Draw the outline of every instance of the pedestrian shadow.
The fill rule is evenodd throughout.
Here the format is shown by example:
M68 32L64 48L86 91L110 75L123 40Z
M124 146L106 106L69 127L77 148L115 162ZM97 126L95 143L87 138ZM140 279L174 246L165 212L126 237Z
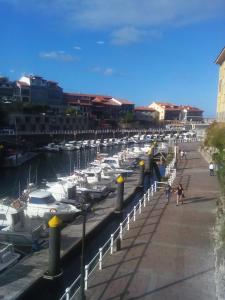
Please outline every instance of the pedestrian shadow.
M205 202L214 201L218 200L214 197L209 198L203 197L191 197L193 198L189 198L185 199L184 197L183 201L184 203L182 204L188 204L194 203Z
M132 240L131 244L127 246L123 244L123 239L122 242L122 246L121 250L125 252L121 256L120 260L116 263L112 262L111 264L106 262L107 268L110 268L113 264L115 268L109 279L103 281L90 283L90 293L92 293L92 288L98 288L104 284L104 286L99 296L98 295L98 300L103 299L105 293L113 281L118 280L119 270L123 262L126 261L129 256L131 251L136 247L141 245L143 248L141 251L140 255L137 259L136 265L133 272L125 275L125 276L129 278L125 287L124 290L127 290L133 279L141 263L142 259L145 255L146 251L151 243L153 237L156 231L158 226L167 206L166 203L159 214L158 202L162 200L162 194L158 195L158 200L151 208L148 204L145 209L145 216L139 225L135 225L136 229L135 233L132 237L130 234ZM147 233L145 232L146 226L149 226L148 222L151 220L151 217L158 219L153 223L155 228L151 228ZM141 236L142 234L146 237L144 242L138 242L138 240ZM132 230L132 225L130 230L124 238L129 239L129 234ZM140 220L137 214L137 216L136 222ZM157 216L154 214L157 209Z
M129 297L130 300L133 300L142 299L155 293L159 292L163 290L171 287L180 283L182 283L191 279L198 277L214 270L216 269L213 267L193 274L177 280L173 282L169 283L165 285L152 290L148 292L143 294L136 297ZM127 291L124 291L124 293L120 295L120 299L123 299L125 292L127 295ZM110 297L112 298L108 298L107 300L112 300L116 298L114 297ZM117 298L118 300L118 296L117 294Z

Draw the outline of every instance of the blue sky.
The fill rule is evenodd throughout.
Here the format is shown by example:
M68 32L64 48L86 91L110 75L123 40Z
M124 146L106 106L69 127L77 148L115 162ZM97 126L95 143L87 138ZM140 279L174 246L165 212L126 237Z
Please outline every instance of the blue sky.
M1 35L0 58L0 75L5 75L12 79L19 79L22 74L33 74L40 75L48 79L58 81L65 91L75 92L104 94L131 100L138 106L148 105L154 101L169 101L180 104L188 104L198 106L204 110L206 116L215 116L216 106L218 71L218 66L214 64L216 57L225 45L225 0L219 0L106 0L0 0L0 17Z

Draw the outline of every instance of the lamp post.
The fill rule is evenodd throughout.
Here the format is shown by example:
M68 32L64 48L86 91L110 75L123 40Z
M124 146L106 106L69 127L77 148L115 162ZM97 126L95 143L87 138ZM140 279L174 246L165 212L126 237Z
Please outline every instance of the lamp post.
M86 203L87 198L87 194L85 192L84 194L81 201L82 205L82 213L83 217L82 228L82 239L81 256L81 275L80 282L81 296L81 300L85 300L86 299L85 290L85 285L84 281L85 275L85 264L84 260L85 254L85 244L86 226L86 221L87 205L87 201Z

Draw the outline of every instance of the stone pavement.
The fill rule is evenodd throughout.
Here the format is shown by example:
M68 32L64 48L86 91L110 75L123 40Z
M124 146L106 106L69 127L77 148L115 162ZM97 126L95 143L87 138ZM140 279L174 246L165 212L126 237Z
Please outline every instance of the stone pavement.
M180 149L188 150L187 159L179 162L175 186L181 181L185 190L185 197L183 205L176 206L175 194L167 206L162 191L158 192L138 217L135 223L131 222L130 231L127 231L122 242L122 250L118 252L103 258L103 270L94 272L88 281L87 300L115 300L119 299L172 300L211 300L215 299L214 268L214 259L211 238L211 232L216 216L216 199L219 192L219 186L216 178L208 175L208 164L197 150L199 145L197 143L189 144L180 144Z

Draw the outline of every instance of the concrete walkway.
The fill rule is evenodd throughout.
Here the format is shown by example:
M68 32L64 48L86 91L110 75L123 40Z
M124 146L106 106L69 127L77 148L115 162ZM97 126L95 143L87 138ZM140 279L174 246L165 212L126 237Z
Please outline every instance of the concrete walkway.
M216 213L216 200L219 190L217 179L208 175L208 165L197 150L199 144L181 144L180 148L188 151L187 160L181 161L178 165L178 171L175 186L181 181L185 190L184 205L176 206L175 195L167 206L162 192L157 193L138 218L135 223L131 223L131 227L124 237L122 244L122 250L118 252L103 258L103 270L93 272L88 283L87 299L94 300L130 299L167 300L211 300L215 299L214 268L214 260L211 239L211 231L215 221Z

